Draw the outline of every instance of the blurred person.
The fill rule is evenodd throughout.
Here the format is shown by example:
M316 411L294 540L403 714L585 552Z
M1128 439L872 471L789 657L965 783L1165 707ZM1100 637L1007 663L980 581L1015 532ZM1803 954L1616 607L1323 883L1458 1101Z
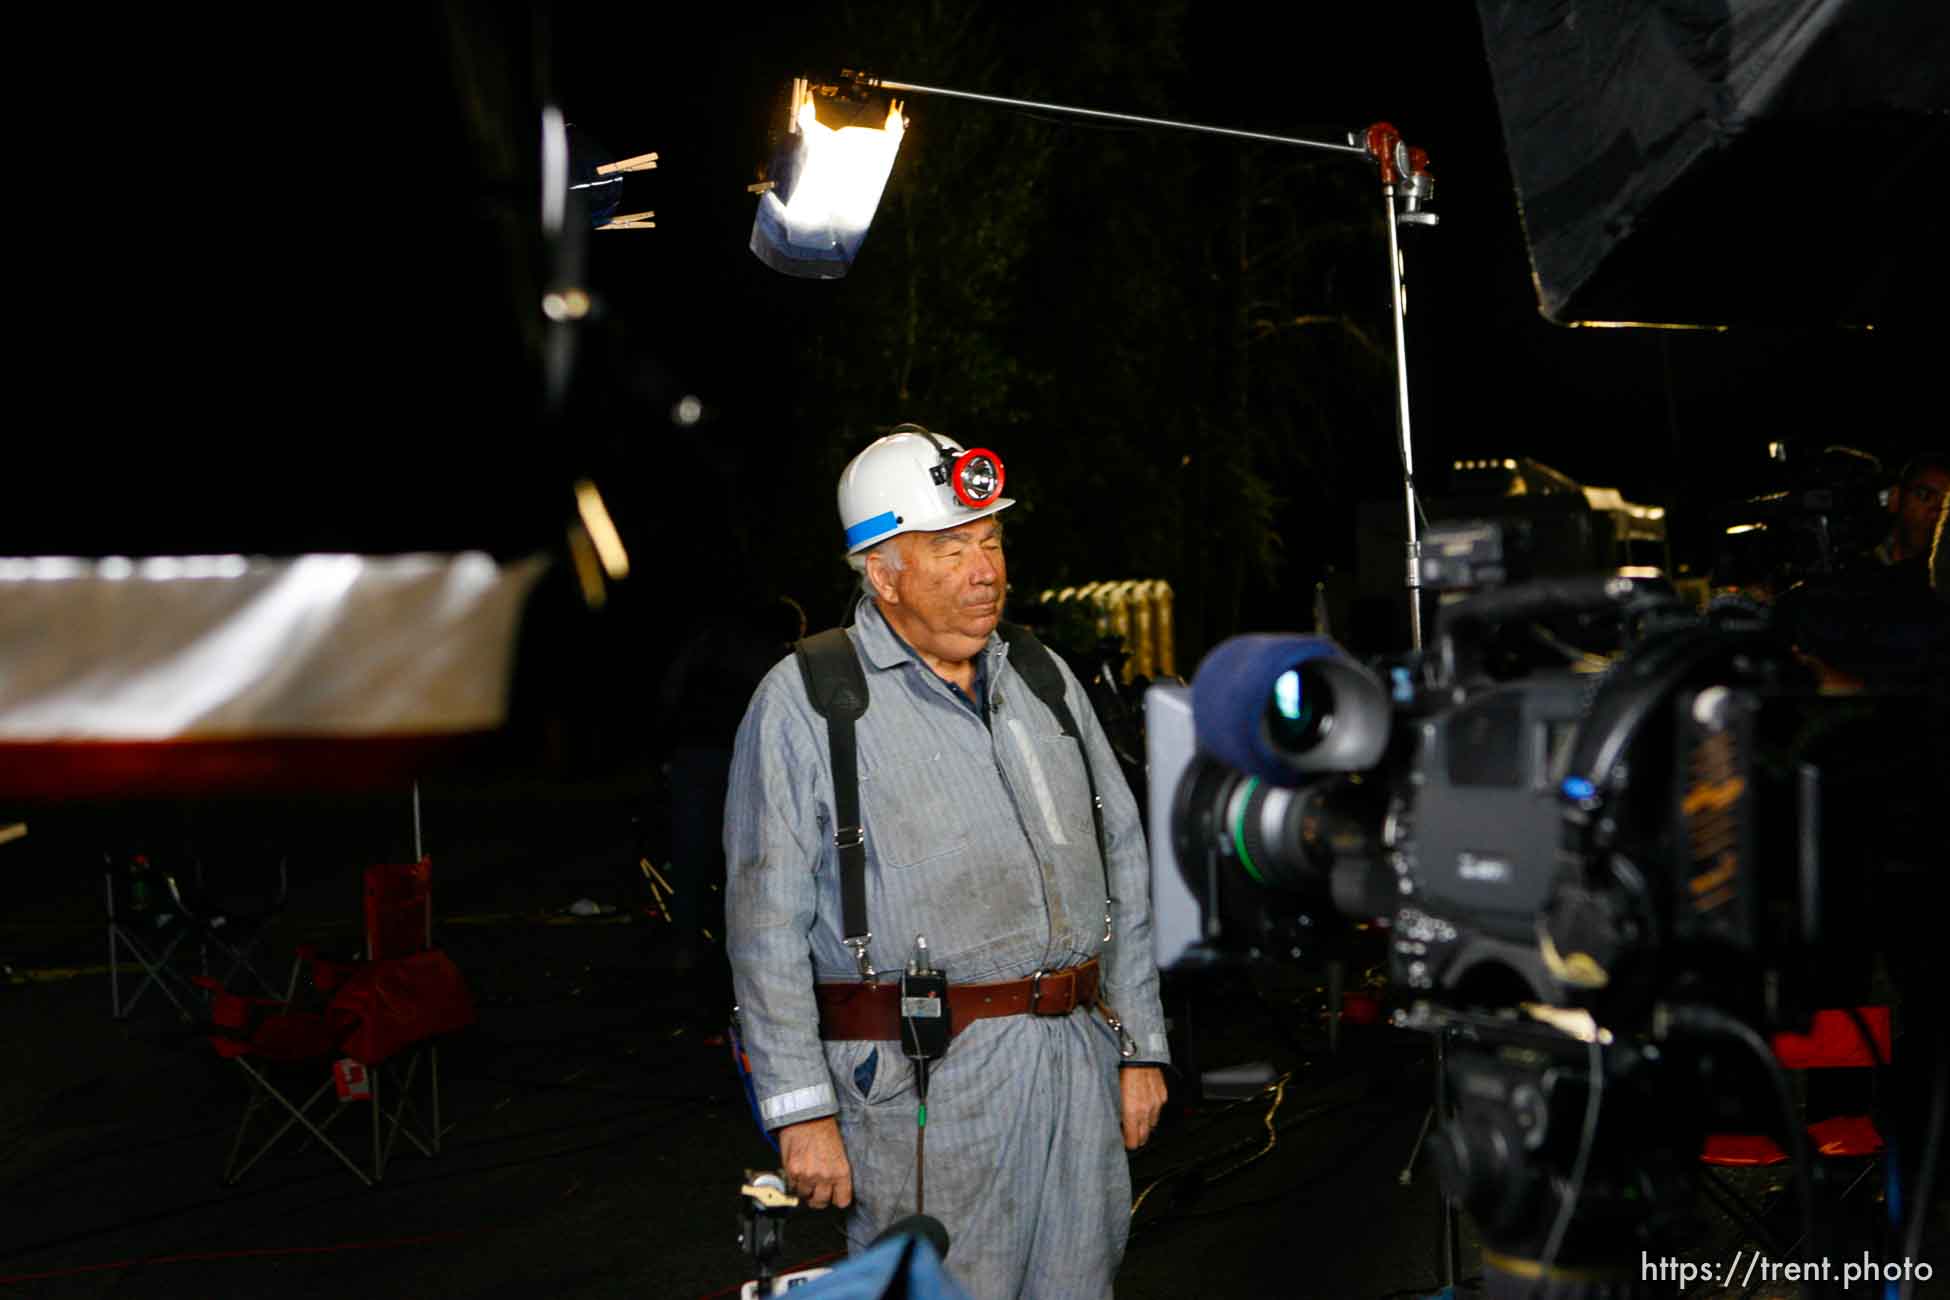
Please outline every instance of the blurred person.
M1936 923L1950 904L1950 836L1942 817L1942 794L1950 789L1950 542L1946 538L1950 509L1943 501L1944 461L1934 458L1934 476L1915 479L1925 488L1936 488L1938 505L1921 565L1938 615L1937 634L1923 649L1924 708L1918 721L1917 745L1897 760L1919 774L1920 792L1908 799L1897 798L1879 812L1878 824L1890 832L1880 899L1892 983L1902 992L1899 1020L1903 1033L1894 1056L1889 1104L1906 1186L1915 1186L1931 1109L1938 1060L1950 1041L1950 990L1934 957L1941 937ZM1911 489L1890 505L1899 519L1890 539L1892 552L1904 528L1930 494Z
M1931 595L1928 565L1931 536L1950 484L1950 461L1938 452L1913 457L1901 472L1886 504L1892 522L1887 536L1869 554L1827 576L1807 580L1783 595L1776 603L1778 620L1801 652L1818 667L1825 685L1835 689L1911 689L1927 685L1939 666L1937 648L1945 638L1950 611Z
M1931 586L1940 600L1950 602L1950 547L1945 547L1946 521L1950 521L1950 504L1938 512L1930 553L1929 570Z
M777 1134L788 1181L809 1207L848 1206L847 1239L855 1254L914 1205L924 1176L925 1212L944 1223L954 1244L948 1269L978 1297L1108 1297L1129 1229L1129 1150L1147 1141L1165 1099L1166 1038L1151 945L1147 857L1137 808L1079 681L1051 655L1078 737L1069 736L1019 666L1046 648L997 634L1006 590L998 461L988 495L963 496L956 470L975 454L918 426L904 425L859 453L842 474L838 496L850 563L864 580L847 641L863 672L870 704L855 725L868 930L865 958L847 947L832 752L799 663L782 661L761 684L739 732L726 818L731 954L760 1117ZM917 1071L897 1040L897 982L920 933L971 1013L931 1072L921 1131ZM1102 808L1103 855L1088 793L1093 775Z
M1716 612L1735 611L1759 616L1771 605L1788 583L1785 566L1779 561L1767 532L1758 529L1722 537L1708 581L1708 607Z
M805 631L803 610L788 597L748 601L706 616L674 656L660 683L657 722L670 798L669 846L672 896L668 899L678 968L695 971L691 985L692 1017L707 1036L723 1029L732 1004L732 984L725 954L723 820L734 736L753 692L770 668Z
M1929 452L1912 458L1904 467L1890 495L1888 506L1892 519L1890 534L1875 550L1876 558L1886 566L1914 565L1919 576L1927 576L1927 566L1933 538L1950 489L1950 456L1942 452Z

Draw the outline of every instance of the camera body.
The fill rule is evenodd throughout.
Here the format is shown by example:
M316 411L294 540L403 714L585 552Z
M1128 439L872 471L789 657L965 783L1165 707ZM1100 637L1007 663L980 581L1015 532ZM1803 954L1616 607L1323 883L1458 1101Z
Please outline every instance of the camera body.
M1721 504L1707 513L1718 536L1714 566L1716 583L1722 586L1764 584L1784 591L1796 582L1829 578L1865 557L1888 530L1890 519L1883 497L1885 477L1876 458L1851 448L1834 446L1777 467L1768 491Z
M1485 575L1509 573L1522 533L1489 520L1435 528L1425 546L1424 583L1454 587L1426 651L1361 664L1329 641L1305 636L1238 638L1212 652L1189 687L1154 687L1147 696L1155 951L1162 970L1304 956L1342 921L1385 930L1396 1024L1444 1035L1446 1083L1457 1104L1435 1138L1445 1183L1500 1252L1536 1261L1554 1230L1561 1257L1601 1262L1658 1241L1671 1207L1689 1198L1645 1193L1680 1185L1709 1124L1763 1103L1726 1084L1759 1068L1694 1031L1737 1022L1756 1033L1805 1028L1815 1009L1859 1002L1872 958L1864 938L1874 791L1861 788L1848 757L1900 726L1901 702L1827 697L1781 637L1742 610L1699 615L1658 578L1609 574L1481 586ZM1613 1098L1602 1124L1582 1122L1597 1091Z
M1389 929L1392 983L1406 999L1452 1009L1499 1010L1527 1003L1588 1010L1620 1031L1647 1025L1656 1001L1711 986L1715 1001L1774 1028L1790 1025L1820 989L1797 987L1862 946L1836 919L1852 917L1849 820L1860 808L1837 803L1836 728L1823 720L1838 709L1763 621L1696 615L1655 578L1598 576L1544 580L1472 592L1443 608L1430 650L1363 665L1321 637L1240 637L1213 652L1190 687L1154 687L1147 696L1156 955L1163 970L1255 957L1291 957L1337 916ZM1446 530L1436 530L1430 571L1439 574ZM1478 552L1485 523L1456 526ZM1860 732L1865 705L1847 705Z

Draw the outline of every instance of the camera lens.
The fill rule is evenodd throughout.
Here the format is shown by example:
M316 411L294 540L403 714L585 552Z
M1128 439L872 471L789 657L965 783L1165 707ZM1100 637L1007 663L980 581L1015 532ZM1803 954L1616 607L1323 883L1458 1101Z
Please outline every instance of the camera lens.
M1338 775L1296 788L1273 786L1202 757L1188 767L1175 797L1171 827L1181 863L1226 862L1255 884L1276 890L1325 893L1336 865L1351 862L1358 870L1380 859L1379 840L1385 790L1380 783L1360 783Z
M1290 755L1303 754L1318 745L1332 726L1334 694L1324 675L1309 665L1305 664L1282 673L1276 680L1264 714L1268 737L1275 749Z

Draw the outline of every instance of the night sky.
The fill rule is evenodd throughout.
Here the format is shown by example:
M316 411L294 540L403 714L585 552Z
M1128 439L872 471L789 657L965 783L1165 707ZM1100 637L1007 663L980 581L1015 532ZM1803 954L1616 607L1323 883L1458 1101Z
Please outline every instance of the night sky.
M752 180L774 98L791 74L860 61L836 43L818 11L760 1L671 13L668 6L575 5L536 25L522 6L457 6L357 25L310 20L254 34L266 56L146 70L144 136L179 143L124 175L126 190L155 201L138 226L104 205L81 221L93 249L87 293L62 296L49 327L81 360L64 381L61 414L16 433L18 483L35 485L0 524L0 551L81 553L486 547L507 554L560 544L575 476L595 473L656 577L646 601L676 600L735 575L698 572L728 513L758 510L830 521L830 483L805 478L790 399L820 378L794 352L793 326L850 287L778 278L748 254ZM1896 461L1942 434L1918 400L1930 373L1922 335L1846 333L1799 322L1719 334L1559 329L1540 318L1480 29L1471 5L1281 6L1206 3L1183 17L1177 78L1156 89L1175 115L1222 125L1321 136L1387 118L1432 155L1442 226L1410 237L1410 353L1417 457L1425 478L1459 455L1525 455L1643 502L1695 506L1752 489L1767 441L1853 443ZM624 208L656 210L657 230L594 235L587 277L602 306L601 332L585 340L580 375L605 393L554 428L537 421L539 376L523 340L541 261L517 228L532 197L532 103L547 89L586 137L614 155L659 151L661 168L629 180ZM919 126L896 167L926 168L929 120L990 110L939 99L909 103ZM1760 230L1819 175L1787 175L1749 210L1724 215ZM1848 259L1850 248L1801 247L1781 259L1785 277L1806 259ZM674 427L670 405L688 393L704 401L702 425ZM1397 495L1378 449L1361 497ZM1006 60L970 89L1018 93ZM1034 6L995 4L981 21L1026 24ZM1169 365L1173 340L1132 340ZM1090 53L1037 48L1039 67ZM1379 249L1373 266L1347 268L1381 288ZM470 83L451 55L464 46L474 60Z
M1564 330L1540 318L1479 26L1470 5L1286 6L1196 4L1185 19L1185 78L1169 92L1183 117L1271 132L1322 135L1386 118L1432 154L1442 226L1410 235L1411 361L1417 453L1425 468L1465 454L1529 454L1588 482L1617 485L1632 499L1663 502L1704 476L1736 490L1770 440L1846 441L1895 458L1941 431L1917 427L1918 338L1868 337L1800 322L1725 334ZM753 397L749 382L764 318L711 322L709 298L734 282L740 301L788 305L837 288L774 278L743 252L751 204L741 191L762 144L751 106L774 91L773 79L821 61L817 22L763 21L761 6L736 10L736 31L699 36L674 78L635 79L639 41L618 19L585 11L561 32L564 102L617 153L659 148L665 167L642 191L660 211L656 234L603 236L596 267L617 305L654 332L664 364L713 403L735 410ZM1820 185L1819 176L1782 176L1780 189L1726 221L1752 223L1763 240L1767 206L1794 204L1796 187ZM1850 249L1801 247L1781 264L1784 278L1809 259L1848 258ZM994 111L950 101L913 99L916 116ZM925 167L925 153L913 146L896 166ZM1011 94L1004 69L993 84L966 88Z

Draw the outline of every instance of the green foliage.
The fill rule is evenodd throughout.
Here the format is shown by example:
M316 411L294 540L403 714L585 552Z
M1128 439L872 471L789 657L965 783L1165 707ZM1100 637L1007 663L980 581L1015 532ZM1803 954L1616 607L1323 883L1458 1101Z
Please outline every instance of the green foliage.
M1113 578L1166 577L1179 593L1181 654L1185 661L1248 621L1293 625L1306 601L1289 595L1325 565L1352 560L1351 463L1392 439L1392 350L1378 204L1369 171L1358 164L1168 132L1101 127L922 95L905 104L912 123L873 229L853 270L814 321L800 427L825 439L819 470L829 483L850 455L894 423L909 418L999 451L1010 469L1012 578L1022 592ZM1183 117L1182 8L1086 0L1061 6L861 0L845 9L835 42L861 65L904 81L1164 117Z
M910 128L864 251L819 327L822 336L819 401L844 459L875 433L907 418L952 432L1006 430L1025 418L1016 392L1027 367L1008 339L1018 269L1028 247L1051 152L1049 127L930 98L905 104ZM899 78L926 84L987 87L1005 78L1006 57L995 25L979 21L983 7L935 3L853 5L844 26L875 68L900 68Z

